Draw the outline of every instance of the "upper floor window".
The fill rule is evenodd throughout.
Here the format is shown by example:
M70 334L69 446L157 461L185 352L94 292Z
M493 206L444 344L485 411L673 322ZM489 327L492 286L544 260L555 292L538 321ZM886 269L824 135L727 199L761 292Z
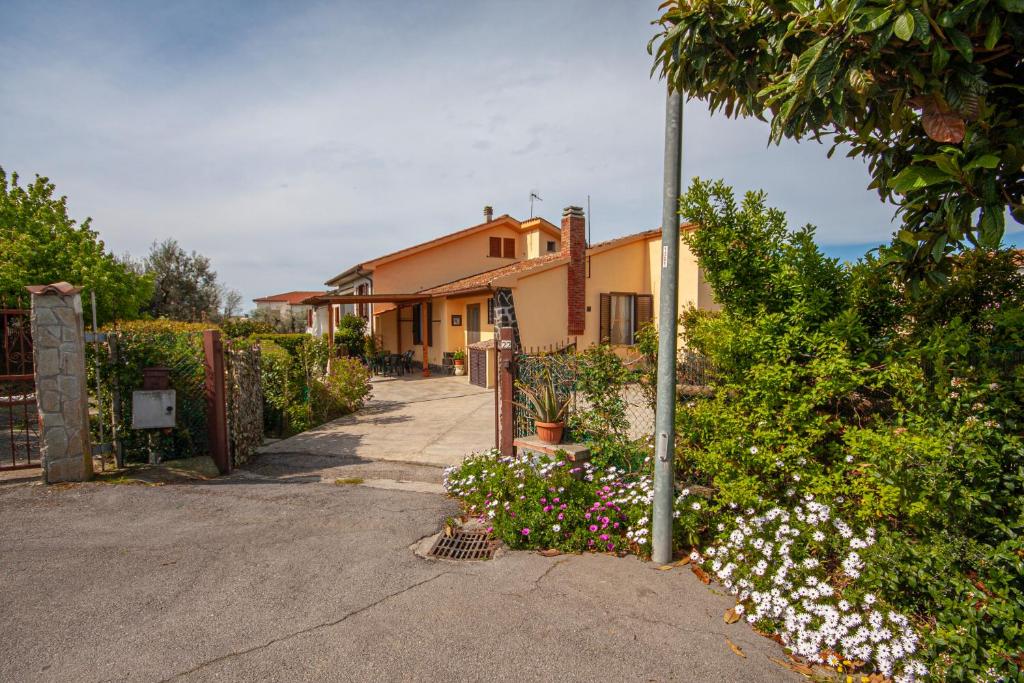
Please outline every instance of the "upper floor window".
M516 252L516 242L515 238L511 238L489 237L489 256L503 258L515 258Z
M550 241L547 241L547 252L552 253L556 251L556 242L552 240L548 240Z

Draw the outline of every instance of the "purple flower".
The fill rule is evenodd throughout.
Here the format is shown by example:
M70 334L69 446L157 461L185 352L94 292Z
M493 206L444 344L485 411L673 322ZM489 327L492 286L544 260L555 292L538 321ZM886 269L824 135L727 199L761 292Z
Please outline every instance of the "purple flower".
M528 528L523 528L521 531L522 535L524 536L528 536L530 533L530 529Z
M548 505L547 505L543 508L543 512L548 513L546 512L550 512L553 508L552 506Z
M558 520L560 521L564 519L564 514L560 513L559 513L557 517Z
M567 504L561 504L560 507L561 510L563 510L567 509Z
M589 513L585 513L584 517L588 520L591 519L591 513L587 512Z
M602 489L603 491L607 493L611 491L612 490L610 486L605 485Z
M595 525L591 525L590 524L589 529L592 532L596 532L598 529L599 528Z
M606 525L608 524L610 520L609 519L608 517L603 517L602 519L601 517L601 522Z
M558 504L556 503L560 503L560 498L556 497L555 497L552 502Z
M540 498L540 502L543 503L547 503L547 499L545 497L541 497L543 498Z
M614 548L614 543L608 543L606 547L607 547L607 550L612 551Z
M606 542L609 538L608 534L602 534L598 537L602 540Z

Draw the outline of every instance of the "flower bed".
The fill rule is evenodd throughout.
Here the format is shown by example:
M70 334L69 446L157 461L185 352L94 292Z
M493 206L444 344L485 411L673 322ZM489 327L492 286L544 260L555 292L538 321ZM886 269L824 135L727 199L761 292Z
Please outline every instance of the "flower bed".
M586 463L575 465L562 457L543 455L522 455L503 457L496 449L468 457L460 466L446 469L444 484L449 494L459 499L469 514L479 516L491 532L512 548L554 548L568 552L596 551L619 554L633 553L646 558L650 553L650 531L653 484L650 474L629 472L617 466ZM700 504L680 500L676 511L678 532L682 533L693 525L693 519L701 510Z

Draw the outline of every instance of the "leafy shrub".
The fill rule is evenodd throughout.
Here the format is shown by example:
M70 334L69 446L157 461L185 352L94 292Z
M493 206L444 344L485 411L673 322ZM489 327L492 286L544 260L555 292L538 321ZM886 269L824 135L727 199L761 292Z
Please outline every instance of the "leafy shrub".
M444 483L449 494L459 499L469 513L479 515L493 533L512 548L555 548L570 552L594 551L620 553L631 552L641 556L650 555L650 528L653 481L650 473L629 473L612 465L590 463L574 464L561 455L555 456L522 454L506 458L493 450L470 456L459 466L446 469ZM678 533L688 535L707 520L699 502L681 501L676 513Z
M1024 479L1021 411L1024 383L1021 355L1024 332L1024 284L1010 254L975 252L957 257L948 286L911 295L881 263L870 258L846 267L820 254L807 229L789 233L781 213L765 208L763 194L749 194L739 206L726 186L698 181L680 204L684 215L703 226L686 237L724 309L718 314L689 311L683 317L685 342L714 365L714 396L688 399L678 410L677 476L684 484L706 486L721 520L705 531L703 543L720 548L735 528L729 502L749 510L745 518L776 507L792 513L795 502L810 496L847 521L852 535L861 538L874 527L877 542L862 550L856 577L840 571L850 549L826 540L821 546L792 544L794 562L810 551L839 595L870 592L895 612L904 614L920 628L920 659L939 680L1020 680L1024 639L1020 630L1024 590L1019 540L1024 529ZM857 644L839 642L817 652L792 645L812 658L829 654L858 657ZM898 673L900 659L875 650L866 658L885 673L889 661ZM777 614L759 626L785 632L787 615ZM733 548L748 558L733 571L748 572L755 555Z
M350 314L342 317L335 332L335 343L347 349L349 355L360 356L364 354L366 331L366 319Z
M229 338L238 338L251 337L257 334L270 334L274 332L273 325L266 321L247 318L221 320L220 327Z

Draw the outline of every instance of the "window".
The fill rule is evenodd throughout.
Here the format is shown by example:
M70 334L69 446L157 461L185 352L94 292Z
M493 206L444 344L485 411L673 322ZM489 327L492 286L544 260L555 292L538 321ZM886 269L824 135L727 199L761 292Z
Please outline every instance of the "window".
M307 311L307 325L308 327L312 327L313 323L313 308L309 308Z
M418 346L423 344L422 326L423 320L423 309L421 304L416 304L412 306L412 327L413 345ZM433 307L432 303L427 303L427 346L433 346L433 335L432 331L433 315Z
M653 320L653 296L646 294L620 293L601 293L600 298L600 341L616 345L631 345L635 343L636 332L644 325Z
M495 324L495 315L494 298L487 298L487 323L491 325Z
M552 253L556 251L556 242L552 240L548 240L550 241L547 241L547 252Z
M503 258L515 258L516 254L516 238L504 238L503 243Z
M501 257L502 242L501 238L497 237L489 237L489 257Z

